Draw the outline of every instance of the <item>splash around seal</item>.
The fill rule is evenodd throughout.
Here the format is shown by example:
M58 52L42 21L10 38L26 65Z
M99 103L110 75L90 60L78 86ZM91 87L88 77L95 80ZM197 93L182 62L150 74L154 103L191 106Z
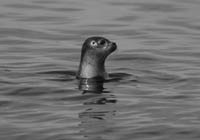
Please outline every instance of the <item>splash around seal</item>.
M115 51L117 48L117 46L115 42L112 42L107 39L103 37L102 37L94 36L96 37L91 37L85 40L85 41L82 46L81 57L80 63L79 65L79 69L77 74L77 78L100 78L105 79L107 76L107 74L105 70L105 61L108 55Z

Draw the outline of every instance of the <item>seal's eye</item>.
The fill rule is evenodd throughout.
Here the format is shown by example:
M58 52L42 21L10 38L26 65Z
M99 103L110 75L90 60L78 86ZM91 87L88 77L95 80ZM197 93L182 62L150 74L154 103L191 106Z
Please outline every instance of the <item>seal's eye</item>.
M96 41L92 40L90 43L90 46L95 47L99 46L98 45Z
M101 39L98 43L101 45L105 45L106 43L106 41L102 39L102 41Z

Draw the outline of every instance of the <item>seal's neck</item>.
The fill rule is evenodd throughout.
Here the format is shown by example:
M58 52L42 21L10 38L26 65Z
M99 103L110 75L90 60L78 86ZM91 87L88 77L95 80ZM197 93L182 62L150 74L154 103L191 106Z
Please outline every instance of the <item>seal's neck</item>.
M104 59L102 60L91 57L83 57L81 60L79 67L78 76L78 77L85 78L92 78L97 77L106 78L106 73L104 64L105 60Z

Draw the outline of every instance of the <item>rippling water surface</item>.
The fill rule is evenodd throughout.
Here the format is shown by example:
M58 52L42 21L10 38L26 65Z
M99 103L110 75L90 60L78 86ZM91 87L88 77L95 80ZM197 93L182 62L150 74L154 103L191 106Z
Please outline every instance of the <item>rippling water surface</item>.
M135 0L131 1L127 0L122 1L118 0L49 0L1 0L0 9L0 139L5 140L134 140L200 140L200 134L200 13L200 0ZM103 85L105 89L99 94L80 91L80 83L75 77L79 62L82 42L88 37L94 35L103 36L118 43L118 51L110 56L105 67L111 76Z

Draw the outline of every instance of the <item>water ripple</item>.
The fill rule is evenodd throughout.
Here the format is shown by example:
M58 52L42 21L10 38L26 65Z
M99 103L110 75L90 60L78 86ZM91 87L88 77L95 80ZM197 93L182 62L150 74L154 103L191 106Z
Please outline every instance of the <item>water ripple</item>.
M0 139L11 140L20 139L53 140L57 139L84 140L88 139L97 140L101 139L128 140L141 140L146 139L150 140L161 139L192 140L198 140L200 136L199 129L200 98L199 94L200 88L200 67L199 58L200 54L199 43L199 4L198 0L187 1L183 0L167 1L159 1L149 0L148 2L136 0L133 2L129 1L111 0L107 1L39 0L14 1L2 0L0 6L1 10L0 19L0 103ZM104 80L100 79L76 79L76 73L78 68L82 43L88 37L94 35L103 36L116 42L119 50L109 57L106 62L106 69L109 75L108 79Z
M68 40L72 39L72 36L66 35L61 35L55 34L39 31L27 29L13 28L0 28L0 33L1 31L0 35L4 37L16 37L29 39L48 40Z

